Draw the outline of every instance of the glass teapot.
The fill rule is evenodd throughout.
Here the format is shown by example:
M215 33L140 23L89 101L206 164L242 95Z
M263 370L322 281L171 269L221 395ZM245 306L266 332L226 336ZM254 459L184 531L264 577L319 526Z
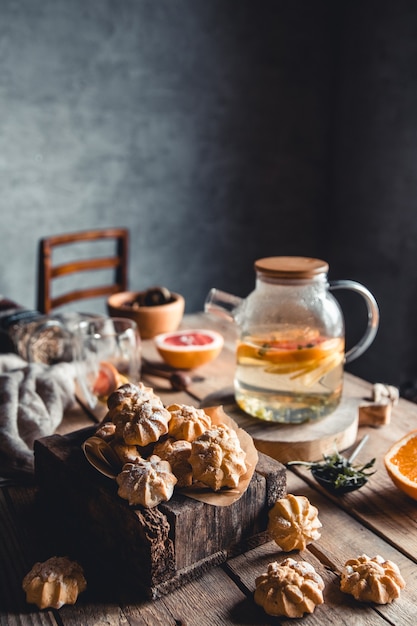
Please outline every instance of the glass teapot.
M379 321L378 305L372 294L362 284L349 280L342 280L329 283L327 279L328 265L325 261L306 257L269 257L255 261L256 288L245 300L216 289L210 290L205 303L205 311L220 315L236 322L240 331L236 354L237 360L234 383L236 403L248 414L267 421L286 423L300 423L320 418L333 412L339 404L342 392L344 364L360 356L371 344L377 332ZM331 290L348 289L359 293L365 300L368 313L368 323L365 333L358 343L345 354L345 326L341 309Z

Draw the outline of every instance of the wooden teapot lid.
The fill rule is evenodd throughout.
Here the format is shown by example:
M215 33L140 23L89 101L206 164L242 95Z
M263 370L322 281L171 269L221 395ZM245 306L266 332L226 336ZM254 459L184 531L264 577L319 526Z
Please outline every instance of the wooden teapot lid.
M329 268L328 263L322 260L308 257L288 256L282 256L278 257L269 257L260 259L255 262L255 270L259 274L273 278L304 279L312 278L323 273L327 273Z

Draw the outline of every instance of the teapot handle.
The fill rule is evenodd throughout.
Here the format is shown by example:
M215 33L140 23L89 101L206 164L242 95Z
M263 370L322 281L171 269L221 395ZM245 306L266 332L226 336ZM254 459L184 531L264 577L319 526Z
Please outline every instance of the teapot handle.
M243 299L239 297L220 290L216 288L212 288L207 295L204 306L205 313L211 313L219 316L229 321L234 321L234 318L236 311L242 303Z
M365 333L358 343L349 350L345 355L345 362L347 363L357 358L366 351L373 341L377 332L379 324L379 310L378 305L374 297L368 289L358 282L349 280L340 280L330 282L329 286L331 291L341 289L353 290L361 295L365 300L368 313L368 323Z

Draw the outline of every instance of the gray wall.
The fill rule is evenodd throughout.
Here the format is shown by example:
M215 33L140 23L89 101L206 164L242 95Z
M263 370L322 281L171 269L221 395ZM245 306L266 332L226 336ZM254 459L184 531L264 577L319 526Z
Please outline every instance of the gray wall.
M375 293L381 308L381 328L374 346L350 369L369 379L395 383L417 376L415 314L417 307L415 232L417 93L417 6L414 2L295 0L63 0L0 0L0 181L1 185L0 292L30 307L35 306L37 241L43 235L100 226L125 225L131 230L130 287L137 290L159 283L185 295L188 311L200 310L211 285L245 296L254 286L253 260L265 255L298 254L326 257L331 266L330 278L351 278L363 282ZM345 304L349 339L362 331L363 311L347 297Z
M417 377L417 3L411 0L373 2L367 1L342 2L336 23L338 36L334 46L338 69L333 85L333 105L330 201L327 207L328 237L327 256L335 275L359 278L374 292L381 308L381 325L376 341L372 348L351 367L354 371L365 377L399 384Z

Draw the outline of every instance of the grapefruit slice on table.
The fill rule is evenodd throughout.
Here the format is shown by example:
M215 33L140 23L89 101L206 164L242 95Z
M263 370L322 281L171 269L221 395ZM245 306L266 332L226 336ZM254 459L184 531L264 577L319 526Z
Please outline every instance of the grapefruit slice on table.
M413 430L392 445L384 457L384 463L388 474L395 485L402 491L415 500L417 500L417 430Z
M160 334L154 338L155 344L158 351L162 358L171 366L178 369L193 369L213 360L218 356L223 346L224 342L223 336L216 331L204 329L192 329L190 330L183 330Z

